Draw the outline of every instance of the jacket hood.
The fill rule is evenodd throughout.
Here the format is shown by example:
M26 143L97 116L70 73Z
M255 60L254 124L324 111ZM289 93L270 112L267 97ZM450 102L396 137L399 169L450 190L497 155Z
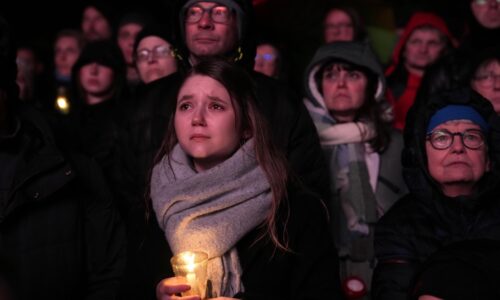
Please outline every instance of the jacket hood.
M419 27L426 26L431 26L435 28L441 32L447 37L451 44L455 47L457 46L457 42L449 30L444 20L440 17L432 13L424 12L417 12L412 15L405 28L403 33L397 43L394 49L392 56L391 65L386 69L385 75L388 76L392 74L396 70L398 66L401 62L401 58L402 52L406 43L413 31Z
M378 78L378 82L375 97L379 102L382 98L385 91L385 79L383 70L376 56L370 47L368 43L360 42L334 42L320 47L315 54L312 60L306 69L305 76L305 83L306 95L310 103L317 109L323 110L328 115L328 110L314 78L317 72L325 65L334 60L337 60L361 67L373 73Z
M487 136L488 153L490 161L490 171L486 172L478 184L478 196L498 187L500 176L500 118L496 115L490 102L468 87L459 89L450 90L432 95L427 102L422 104L416 103L410 110L407 117L407 121L404 132L405 145L402 155L403 172L404 178L411 192L422 197L428 198L437 193L442 195L441 191L434 179L429 175L427 164L427 158L425 148L426 132L429 121L436 111L450 104L455 104L468 105L475 109L484 119L489 124L489 130Z
M211 0L207 2L212 2L227 6L235 11L237 19L239 39L238 44L233 50L228 53L224 54L225 57L232 58L235 62L248 68L253 69L256 50L255 16L255 12L251 0ZM178 47L176 52L177 56L185 66L188 66L189 51L187 48L185 40L185 27L184 18L187 7L193 4L205 1L199 0L177 0L174 10L174 36L176 48Z

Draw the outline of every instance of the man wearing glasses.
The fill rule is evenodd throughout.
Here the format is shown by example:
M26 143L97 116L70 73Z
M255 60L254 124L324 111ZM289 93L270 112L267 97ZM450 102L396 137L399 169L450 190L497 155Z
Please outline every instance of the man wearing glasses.
M329 195L328 174L315 128L313 123L302 102L290 88L274 79L253 71L255 60L256 49L254 15L253 7L250 0L215 0L211 1L190 0L180 1L177 25L178 37L182 37L177 46L177 53L184 63L185 67L189 68L203 58L221 56L247 69L256 84L257 99L262 111L269 121L273 130L272 137L287 155L292 168L299 176L306 186L325 197Z
M415 122L408 123L405 129L405 148L403 152L403 175L411 192L398 202L380 219L375 231L375 249L378 262L373 279L373 299L416 299L424 294L413 295L414 288L419 284L415 279L426 259L433 253L452 242L479 238L500 240L500 201L498 201L500 179L499 156L500 121L489 102L478 94L468 88L432 96L428 103L412 109L410 113Z
M189 1L183 8L185 19L185 39L186 45L190 52L189 57L191 64L195 64L200 58L218 55L233 55L235 45L237 44L238 36L237 14L232 12L238 11L241 18L242 12L238 5L232 1L222 1L225 5L212 2L205 2Z

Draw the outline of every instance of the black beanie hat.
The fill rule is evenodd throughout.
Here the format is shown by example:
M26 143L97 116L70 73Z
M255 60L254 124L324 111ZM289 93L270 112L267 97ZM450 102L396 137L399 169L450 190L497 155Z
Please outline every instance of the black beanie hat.
M17 97L19 91L18 87L16 83L17 72L17 68L15 56L15 52L13 46L10 33L10 29L8 24L6 20L0 15L0 89L4 89L7 94L9 99L12 99Z
M77 71L83 66L95 62L102 65L112 68L116 72L124 72L125 68L125 64L122 53L116 44L110 41L100 40L102 41L97 41L86 44L73 68L73 72Z

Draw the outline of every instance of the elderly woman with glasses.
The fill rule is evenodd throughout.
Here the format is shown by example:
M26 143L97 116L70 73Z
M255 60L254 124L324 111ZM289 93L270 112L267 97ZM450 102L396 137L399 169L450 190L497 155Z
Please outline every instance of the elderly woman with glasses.
M453 90L431 96L426 105L416 105L411 111L405 131L405 147L403 151L403 174L410 190L409 194L395 204L380 220L375 229L375 252L378 260L373 279L373 299L409 299L415 279L419 273L423 262L433 253L453 242L475 239L489 239L500 240L500 203L497 198L500 193L500 121L489 102L473 90L466 88Z

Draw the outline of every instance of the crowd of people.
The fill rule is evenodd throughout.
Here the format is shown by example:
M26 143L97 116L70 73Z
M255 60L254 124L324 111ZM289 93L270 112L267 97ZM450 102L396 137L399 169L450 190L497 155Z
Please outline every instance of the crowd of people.
M303 72L303 87L290 86L286 46L257 31L255 11L251 0L177 0L169 23L157 21L148 11L130 11L116 17L111 7L96 1L82 10L80 29L66 28L54 34L52 76L40 79L35 49L18 44L7 21L0 16L0 299L159 299L163 300L252 299L500 299L500 289L496 283L500 262L495 250L500 249L500 4L497 0L465 0L467 15L464 36L455 36L442 16L430 11L414 11L400 35L386 67L374 51L361 16L353 7L337 4L324 11L322 43ZM188 277L176 276L170 258L186 251L201 251L208 255L206 291L198 295L180 296L194 288Z

